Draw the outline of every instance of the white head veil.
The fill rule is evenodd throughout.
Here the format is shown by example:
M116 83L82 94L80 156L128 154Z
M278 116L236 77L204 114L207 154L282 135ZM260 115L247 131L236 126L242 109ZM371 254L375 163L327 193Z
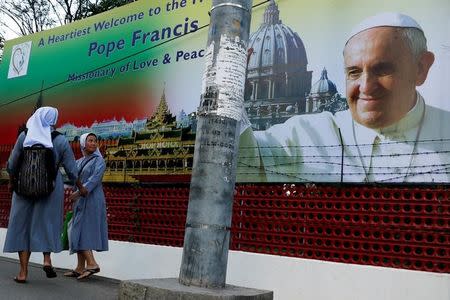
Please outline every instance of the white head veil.
M23 145L25 147L29 147L36 144L42 144L46 148L53 148L53 145L51 137L51 126L54 126L56 124L58 117L58 109L51 107L41 107L35 111L33 115L29 118L26 124L27 129L27 133Z
M87 132L89 133L85 133L80 136L80 145L81 151L84 157L85 156L86 156L84 149L85 151L85 149L87 137L90 135L94 135L96 137L98 136L91 132ZM102 156L98 148L98 146L93 154L98 156L102 157Z

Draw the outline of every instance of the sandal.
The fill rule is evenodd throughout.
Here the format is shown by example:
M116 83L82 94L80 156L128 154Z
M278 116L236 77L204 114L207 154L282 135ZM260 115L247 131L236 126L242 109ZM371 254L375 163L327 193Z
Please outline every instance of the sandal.
M92 275L100 272L100 268L98 267L96 268L89 268L85 269L81 275L77 277L77 280L82 280L87 279Z
M63 276L68 277L78 277L82 275L78 272L74 270L70 270L70 271L63 274Z
M52 266L48 265L44 266L43 265L43 269L46 274L47 278L53 278L57 277L57 274Z
M13 280L17 283L23 284L27 282L26 279L19 279L16 277L14 277Z

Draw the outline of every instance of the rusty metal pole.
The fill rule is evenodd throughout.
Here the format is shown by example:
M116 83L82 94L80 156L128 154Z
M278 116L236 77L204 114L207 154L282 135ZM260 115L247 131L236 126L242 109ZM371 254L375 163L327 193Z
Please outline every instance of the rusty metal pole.
M181 284L213 288L225 287L226 274L230 236L234 187L236 176L237 154L239 139L239 129L243 107L247 52L251 16L252 0L212 0L211 17L205 60L206 64L203 78L201 100L198 110L198 122L187 218L182 261L179 279Z

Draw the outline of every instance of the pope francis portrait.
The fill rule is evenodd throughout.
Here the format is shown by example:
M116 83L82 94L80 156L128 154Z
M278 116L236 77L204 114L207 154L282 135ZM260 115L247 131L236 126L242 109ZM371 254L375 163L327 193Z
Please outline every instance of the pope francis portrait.
M425 100L415 88L425 83L435 55L427 49L426 37L420 25L410 16L397 13L383 13L368 18L356 26L349 35L343 50L344 67L346 86L346 97L349 109L333 114L327 112L294 116L284 123L275 125L264 131L253 131L249 125L242 126L238 165L238 181L245 182L392 182L398 183L411 182L446 183L450 181L449 171L450 155L450 113L441 109L427 105Z

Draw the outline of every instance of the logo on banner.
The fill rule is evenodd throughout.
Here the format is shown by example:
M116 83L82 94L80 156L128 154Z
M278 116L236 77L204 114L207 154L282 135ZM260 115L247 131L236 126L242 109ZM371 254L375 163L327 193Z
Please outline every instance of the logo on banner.
M29 60L31 51L31 47L32 43L31 41L13 46L8 75L8 79L23 76L27 74Z

